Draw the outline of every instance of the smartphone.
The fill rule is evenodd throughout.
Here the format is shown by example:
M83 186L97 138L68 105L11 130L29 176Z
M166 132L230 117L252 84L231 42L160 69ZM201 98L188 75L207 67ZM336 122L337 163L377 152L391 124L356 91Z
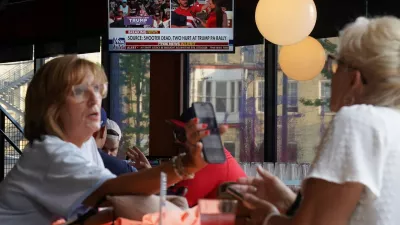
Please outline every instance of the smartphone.
M226 189L226 193L230 194L233 197L237 200L241 201L245 201L244 200L242 193L239 192L233 188L228 186Z
M210 131L210 135L203 137L201 141L203 145L203 154L205 161L211 164L220 164L226 162L226 157L224 151L224 149L220 135L215 113L214 109L212 104L208 102L196 102L192 104L195 115L199 120L199 123L203 123L208 125L206 129Z

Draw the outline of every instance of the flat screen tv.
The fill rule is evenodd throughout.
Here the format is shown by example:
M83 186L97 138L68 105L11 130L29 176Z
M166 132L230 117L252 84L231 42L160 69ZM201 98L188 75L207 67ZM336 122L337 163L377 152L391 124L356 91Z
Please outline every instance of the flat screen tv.
M234 0L108 0L109 17L108 30L110 52L234 52L234 43L233 36L234 22L233 18L234 14Z

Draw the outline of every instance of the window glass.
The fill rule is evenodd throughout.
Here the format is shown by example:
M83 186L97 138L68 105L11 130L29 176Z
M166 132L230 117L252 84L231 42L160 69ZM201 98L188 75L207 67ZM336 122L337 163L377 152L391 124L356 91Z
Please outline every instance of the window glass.
M238 160L244 162L250 162L263 161L264 149L259 149L264 137L264 68L264 45L252 45L254 46L236 47L234 54L190 54L190 89L197 88L197 90L190 90L190 103L197 101L207 101L212 103L215 109L218 123L223 123L228 124L230 128L228 132L222 136L225 148ZM259 84L262 90L258 88Z
M138 146L147 156L149 153L148 148L149 144L150 106L150 54L125 54L113 53L110 55L111 59L111 68L110 81L111 86L110 90L111 106L111 113L110 117L119 124L123 133L120 145L119 157L124 157L125 153L125 150L133 146ZM197 83L200 90L201 83Z
M227 63L228 61L228 55L226 54L217 54L216 57L217 61L216 59L217 63Z
M326 128L333 117L333 113L329 111L330 87L330 81L332 76L332 72L327 65L323 70L320 75L309 81L294 81L286 77L280 69L278 71L278 103L277 107L278 117L277 119L278 127L277 131L278 161L285 162L311 163L316 154L315 150ZM319 39L327 54L335 54L337 46L337 37L329 38Z
M227 111L226 107L227 103L226 98L227 92L226 94L227 88L227 86L228 82L222 81L217 81L215 87L216 85L216 91L215 108L216 112L223 112Z
M329 102L331 93L331 81L329 80L321 80L320 83L320 97L321 101L326 103ZM328 104L323 104L320 108L321 113L326 112L330 112L330 108Z
M298 82L293 80L289 80L288 83L288 100L288 112L297 112L298 110Z

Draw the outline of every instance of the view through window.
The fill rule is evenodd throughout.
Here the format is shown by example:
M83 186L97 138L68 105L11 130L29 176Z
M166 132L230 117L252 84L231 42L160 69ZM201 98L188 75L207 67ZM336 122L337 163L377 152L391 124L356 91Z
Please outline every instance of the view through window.
M265 69L264 56L264 45L254 45L252 46L236 47L234 54L190 54L190 104L194 102L211 102L215 109L218 123L223 124L227 124L230 128L228 132L222 136L224 146L238 161L245 162L259 162L264 160L264 149L259 149L264 139L264 73Z
M111 63L112 61L110 82L111 86L110 91L112 113L111 117L120 125L123 134L120 145L120 150L125 150L134 146L139 147L147 156L149 153L149 149L150 103L150 54L125 54L113 53L111 56ZM119 156L124 157L126 151L119 151Z
M287 162L310 163L314 159L317 146L328 124L331 120L333 116L329 109L330 89L330 80L333 73L328 70L329 66L325 66L321 74L309 81L295 81L286 77L280 69L278 71L278 106L277 104L278 116L277 121L278 161L283 162ZM327 54L335 54L337 45L338 38L329 38L319 39Z

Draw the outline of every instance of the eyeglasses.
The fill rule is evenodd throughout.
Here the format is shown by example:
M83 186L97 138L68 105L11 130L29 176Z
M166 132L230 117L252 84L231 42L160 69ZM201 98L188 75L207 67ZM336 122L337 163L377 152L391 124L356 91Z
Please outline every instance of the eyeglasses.
M81 84L72 86L72 90L73 96L78 102L86 101L90 98L91 92L91 91L94 93L95 97L99 99L103 99L107 96L108 88L108 83L103 83L105 84L90 84L92 85L85 84Z
M349 70L356 70L360 72L361 74L361 79L363 84L367 84L367 82L360 70L348 64L341 60L337 57L333 55L328 55L327 63L328 69L332 74L335 74L337 72L339 65L343 68Z

